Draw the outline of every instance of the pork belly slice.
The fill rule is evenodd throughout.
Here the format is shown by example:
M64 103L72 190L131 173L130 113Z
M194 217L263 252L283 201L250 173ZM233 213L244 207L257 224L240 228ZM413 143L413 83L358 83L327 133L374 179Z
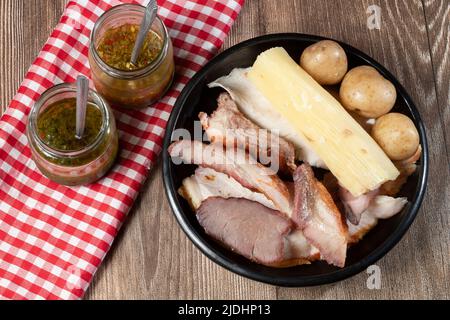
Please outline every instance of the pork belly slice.
M386 219L390 218L396 214L400 212L407 203L408 202L406 197L402 197L396 198L388 196L377 196L372 202L368 209L364 212L373 216L379 219Z
M203 201L210 197L235 198L243 198L257 202L269 208L276 210L276 209L272 201L267 198L263 193L256 192L244 187L233 178L223 173L214 170L210 168L199 167L195 170L195 174L184 179L181 186L178 191L181 196L187 200L194 211L198 209Z
M296 168L295 161L295 150L293 144L287 141L281 137L265 129L262 129L247 118L240 112L237 106L228 93L221 93L218 98L218 108L209 116L203 112L199 112L199 118L204 129L209 139L213 143L221 143L227 146L236 146L246 150L256 159L258 159L266 165L270 164L269 160L274 159L271 163L272 168L279 167L280 172L291 175Z
M369 206L371 202L379 193L379 189L376 189L356 197L351 194L348 190L341 186L339 186L339 196L347 218L353 225L358 225L362 214Z
M347 240L348 234L347 227L341 215L332 198L324 186L316 179L310 165L303 164L297 168L294 174L295 191L294 208L292 219L299 227L308 241L320 251L321 258L329 263L342 268L345 264L347 246Z
M349 245L356 243L363 238L363 236L369 232L373 227L375 227L379 219L387 219L393 216L401 211L408 201L405 197L395 198L388 196L381 195L375 197L371 202L368 208L361 214L361 218L358 225L354 225L348 222Z
M401 211L407 202L407 199L402 197L396 198L389 196L383 195L383 185L378 192L382 194L378 196L375 192L370 195L363 195L354 199L356 202L361 196L363 204L357 202L357 206L365 208L359 215L359 219L357 223L352 222L348 214L346 223L348 227L348 244L354 244L360 241L363 237L366 234L375 227L379 219L388 219ZM338 205L342 204L341 208L346 207L342 203L344 200L341 193L342 187L338 185L337 179L331 173L327 173L324 177L323 183L332 195ZM384 184L391 182L397 185L396 181L389 181Z
M233 178L209 168L198 167L193 175L183 180L182 185L179 189L179 194L188 201L192 209L195 211L199 208L202 202L211 197L232 198L242 198L259 203L271 209L275 209L272 201L259 192L255 192L242 186ZM300 230L294 230L285 237L285 260L277 266L284 267L308 263L319 258L319 251L314 247L310 245Z
M273 266L282 263L285 259L286 253L285 238L290 232L293 226L292 222L287 219L277 211L270 209L256 202L240 198L232 198L226 199L218 197L210 197L202 202L197 212L197 218L200 224L205 230L206 233L226 246L237 253L255 262L269 266Z
M361 240L367 233L377 225L378 221L379 220L372 215L370 214L366 214L365 211L361 216L359 223L356 225L347 220L348 230L348 244L350 245L355 244Z
M253 191L257 191L265 195L268 199L272 201L276 209L290 217L292 214L292 207L291 198L287 187L279 177L270 169L260 164L252 157L242 149L224 149L222 145L214 144L207 145L197 141L180 140L171 144L168 151L172 158L179 158L185 163L198 165L211 168L217 171L224 173L233 178L243 186Z

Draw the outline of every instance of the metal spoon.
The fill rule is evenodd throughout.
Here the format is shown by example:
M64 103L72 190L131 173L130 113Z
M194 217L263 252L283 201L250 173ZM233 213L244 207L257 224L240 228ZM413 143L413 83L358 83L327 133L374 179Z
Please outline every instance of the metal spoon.
M150 0L145 10L145 13L142 21L140 27L134 46L132 53L131 59L131 63L136 66L139 56L141 52L144 41L152 25L155 18L156 18L158 6L156 0Z
M89 81L84 75L78 75L76 85L77 86L76 97L76 138L81 139L84 133L85 127L86 111L88 98L89 86Z

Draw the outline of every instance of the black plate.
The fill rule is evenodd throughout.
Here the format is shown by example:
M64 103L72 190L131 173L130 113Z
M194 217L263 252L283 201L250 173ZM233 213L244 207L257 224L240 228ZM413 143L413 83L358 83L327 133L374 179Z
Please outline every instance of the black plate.
M419 131L423 152L416 173L409 178L400 195L408 197L409 202L402 212L387 220L383 220L356 245L348 250L345 268L337 268L320 261L307 265L281 269L266 267L252 262L222 247L205 234L185 200L176 193L184 178L193 174L195 166L173 164L168 156L167 149L170 143L173 130L179 128L187 128L192 132L194 120L198 120L197 116L200 111L212 112L216 107L216 99L221 89L208 89L207 84L221 76L228 75L233 68L251 66L259 53L276 46L284 47L296 62L306 47L325 38L309 35L289 33L262 36L245 41L223 52L212 60L192 78L179 96L169 120L163 150L163 167L164 183L169 202L178 222L186 234L201 251L215 262L233 272L255 280L282 286L306 286L324 284L338 281L359 273L382 257L398 243L415 218L425 193L428 163L428 151L424 127L417 110L408 94L391 73L377 62L362 52L344 43L340 43L348 55L349 68L363 64L375 67L382 75L393 83L397 90L397 103L393 110L409 116L414 122Z

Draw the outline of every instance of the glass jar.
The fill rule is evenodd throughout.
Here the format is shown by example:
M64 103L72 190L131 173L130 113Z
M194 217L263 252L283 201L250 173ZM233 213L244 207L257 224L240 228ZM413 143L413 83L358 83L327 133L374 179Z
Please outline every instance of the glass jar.
M76 85L67 83L57 85L44 92L40 98L35 104L29 114L27 126L27 136L31 150L32 157L40 171L51 180L63 185L67 185L71 186L88 184L93 182L104 176L113 164L115 160L118 150L118 136L114 116L107 102L98 94L95 91L89 90L88 99L88 103L98 108L101 115L101 125L97 135L93 137L92 141L85 146L76 150L65 150L57 149L48 144L40 135L38 125L39 117L50 107L56 107L59 102L65 101L76 98Z
M98 53L97 49L106 31L119 27L125 24L130 24L139 26L143 18L145 11L145 7L133 4L123 4L114 7L104 13L97 21L91 34L89 53L89 59L91 70L91 75L97 91L105 97L111 104L126 108L141 108L149 106L157 101L163 96L170 86L173 79L175 69L172 44L166 28L162 20L158 17L154 20L151 30L157 34L162 40L162 49L157 57L148 65L140 69L132 70L121 70L111 67L102 60Z

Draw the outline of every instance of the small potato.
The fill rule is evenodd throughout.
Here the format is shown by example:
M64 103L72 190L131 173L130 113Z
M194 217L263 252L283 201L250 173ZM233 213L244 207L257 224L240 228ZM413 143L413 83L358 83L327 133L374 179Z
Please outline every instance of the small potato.
M320 84L323 85L331 85L339 83L347 72L348 65L346 53L340 45L334 41L328 40L322 40L306 48L303 52L300 59L300 66Z
M382 76L376 69L370 66L359 66L352 69L345 75L340 88L340 94L341 102L346 109L355 112L364 117L371 118L377 118L389 112L394 105L397 97L396 90L393 84Z
M356 112L351 111L347 112L354 118L363 129L369 133L371 132L372 127L374 123L374 119L363 117L356 113ZM339 90L339 86L324 86L323 88L339 102L340 102Z
M374 139L385 152L390 159L395 161L407 159L415 154L419 146L419 134L414 124L411 119L404 115L399 113L388 113L377 119L374 126L373 126L371 134Z

